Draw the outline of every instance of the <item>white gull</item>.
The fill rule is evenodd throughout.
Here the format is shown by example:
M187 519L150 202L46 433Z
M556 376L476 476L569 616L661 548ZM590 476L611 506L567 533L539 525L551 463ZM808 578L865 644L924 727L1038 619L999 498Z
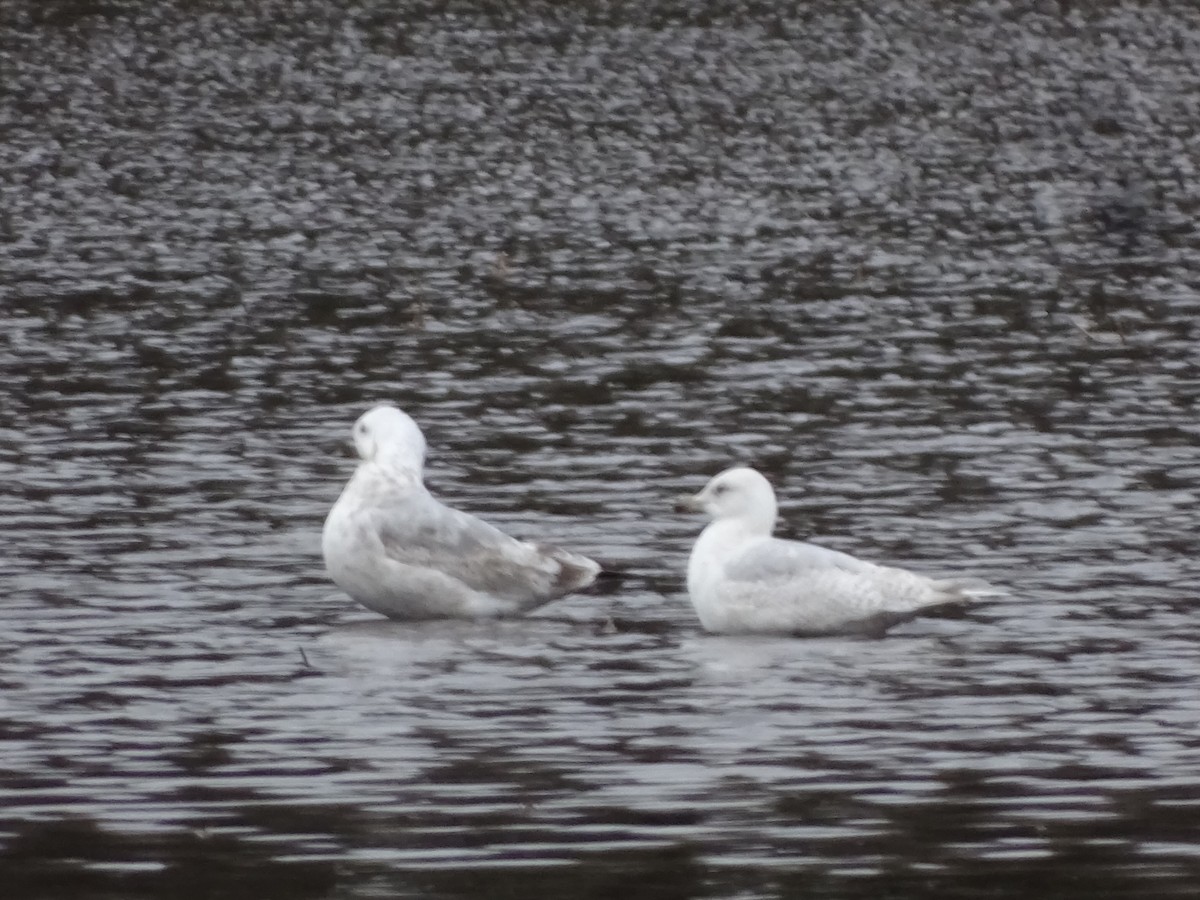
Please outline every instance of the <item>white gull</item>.
M687 565L687 589L704 630L717 633L765 633L807 635L847 633L877 633L930 609L1000 594L984 585L956 579L935 579L902 569L881 566L817 545L772 537L777 509L774 491L766 478L754 469L737 466L714 476L699 494L680 499L681 507L706 512L712 519L696 541Z
M363 414L353 426L353 437L361 462L325 521L322 544L326 569L335 583L361 605L394 619L477 618L516 616L592 583L601 569L593 560L555 547L516 540L476 517L444 506L422 484L426 442L420 428L407 414L385 403Z

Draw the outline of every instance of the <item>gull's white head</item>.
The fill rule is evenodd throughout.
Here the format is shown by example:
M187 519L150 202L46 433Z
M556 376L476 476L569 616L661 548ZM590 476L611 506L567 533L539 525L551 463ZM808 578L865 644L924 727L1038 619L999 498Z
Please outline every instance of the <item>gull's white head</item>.
M411 417L390 404L380 404L360 416L353 427L353 437L356 449L361 459L367 462L380 462L393 466L412 470L419 474L423 469L426 447L425 439L419 427Z
M740 520L749 530L770 535L774 527L777 509L774 491L765 477L757 471L748 467L737 467L728 469L713 477L699 494L681 499L680 505L685 508L707 513L714 521L735 519Z

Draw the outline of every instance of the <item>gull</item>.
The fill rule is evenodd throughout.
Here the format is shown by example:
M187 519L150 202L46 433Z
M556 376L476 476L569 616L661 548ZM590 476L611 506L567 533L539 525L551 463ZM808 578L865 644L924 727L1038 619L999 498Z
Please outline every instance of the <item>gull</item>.
M324 523L322 546L325 565L333 581L361 605L394 619L483 618L515 616L591 584L601 569L592 559L551 546L517 540L472 515L447 507L432 496L422 482L426 443L419 426L406 414L390 404L380 404L360 416L353 427L353 440L361 461Z
M774 489L762 474L749 467L734 467L714 476L700 493L679 499L678 507L707 513L712 519L696 541L687 566L687 593L706 632L735 634L764 633L804 635L855 633L876 634L932 608L960 603L1001 593L983 585L955 579L938 580L903 569L877 565L846 554L808 543L772 537L777 511Z

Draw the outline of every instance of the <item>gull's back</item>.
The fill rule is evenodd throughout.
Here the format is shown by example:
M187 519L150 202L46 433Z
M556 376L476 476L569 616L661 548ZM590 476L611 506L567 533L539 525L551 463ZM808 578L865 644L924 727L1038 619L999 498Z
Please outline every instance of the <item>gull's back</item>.
M554 547L517 540L473 515L449 508L424 491L393 507L379 510L376 520L379 538L387 559L399 568L396 572L398 578L412 577L405 569L439 573L458 586L483 598L477 601L484 614L511 615L523 612L592 584L600 567L585 557Z
M719 613L721 631L768 631L801 634L818 634L882 630L932 607L969 600L954 582L939 581L906 570L873 564L840 552L812 544L769 537L750 542L726 562L721 576L708 587L715 593L709 602Z

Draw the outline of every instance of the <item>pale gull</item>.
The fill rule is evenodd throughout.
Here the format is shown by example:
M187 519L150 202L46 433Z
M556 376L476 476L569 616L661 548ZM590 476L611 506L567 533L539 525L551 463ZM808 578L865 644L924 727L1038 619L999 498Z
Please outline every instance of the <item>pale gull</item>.
M984 585L961 580L938 580L898 568L880 566L840 552L807 543L772 537L777 512L775 493L766 478L754 469L738 466L714 476L700 493L680 500L680 507L706 512L712 519L695 542L687 567L688 592L704 630L717 633L765 633L807 635L850 633L877 633L935 607L956 604L999 593Z
M323 556L332 581L363 606L394 619L477 618L516 616L592 583L601 569L593 560L558 548L514 539L474 516L446 507L431 495L422 482L426 443L420 428L409 416L386 403L363 414L354 425L353 437L361 462L326 519L323 532Z

